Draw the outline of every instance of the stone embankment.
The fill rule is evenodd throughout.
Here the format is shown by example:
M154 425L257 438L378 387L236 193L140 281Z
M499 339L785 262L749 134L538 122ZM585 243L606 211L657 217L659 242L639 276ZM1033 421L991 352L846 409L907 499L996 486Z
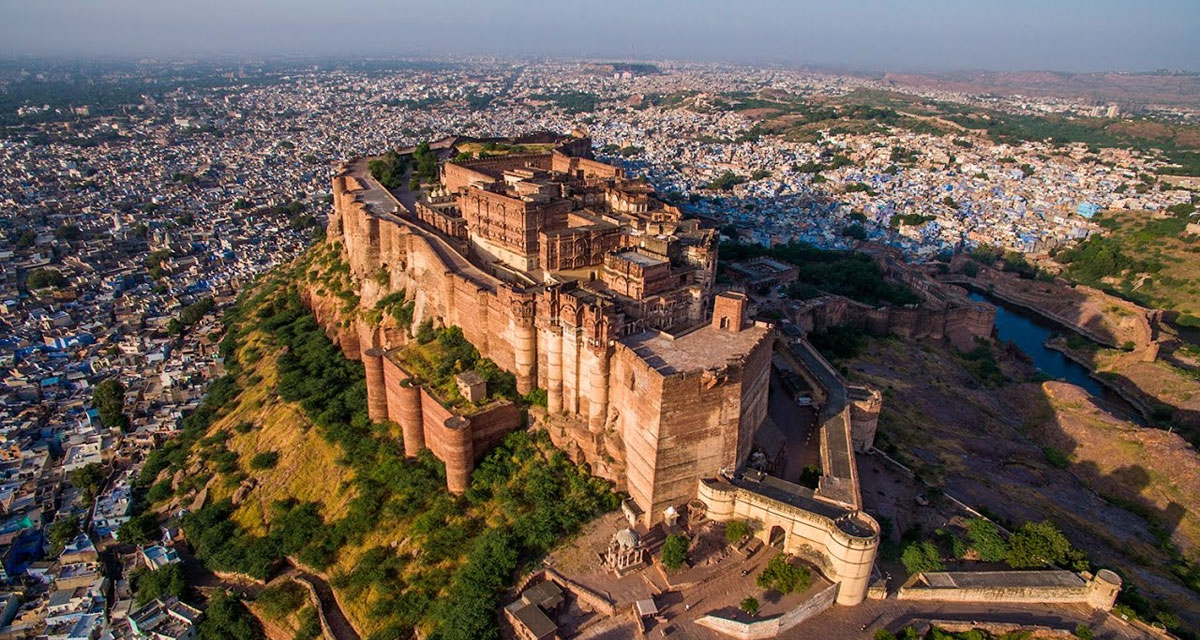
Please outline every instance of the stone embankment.
M968 258L958 256L952 265L951 273L941 277L941 281L963 286L980 291L1011 305L1022 308L1069 328L1102 345L1117 348L1145 348L1157 339L1157 325L1161 317L1161 311L1148 309L1093 288L1082 285L1073 286L1059 280L1049 282L1033 279L1025 279L1013 274L986 267L979 267L976 277L968 277L961 272Z

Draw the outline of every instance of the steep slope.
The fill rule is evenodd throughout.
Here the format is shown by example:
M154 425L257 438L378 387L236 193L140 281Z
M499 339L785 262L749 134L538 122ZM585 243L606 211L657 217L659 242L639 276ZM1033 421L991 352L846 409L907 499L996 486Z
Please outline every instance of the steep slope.
M1010 523L1050 519L1099 565L1119 569L1127 579L1123 602L1138 604L1147 617L1181 615L1186 629L1200 620L1200 575L1195 566L1199 507L1193 489L1198 462L1195 451L1176 435L1121 423L1095 405L1082 390L1064 383L1021 382L1035 379L1028 367L993 346L999 374L980 375L979 360L972 360L941 343L895 339L873 340L862 355L843 361L851 378L882 388L885 398L876 445L915 469L921 478L973 506ZM1165 606L1166 612L1138 599L1138 590Z
M258 282L225 317L230 336L223 343L232 380L205 432L184 437L159 477L176 487L179 501L194 510L182 520L184 529L200 560L211 568L269 578L293 561L327 574L348 619L365 638L408 638L418 626L429 638L496 638L495 612L502 589L513 579L520 563L537 557L589 519L618 504L607 484L593 478L552 447L544 433L515 432L480 462L466 496L453 496L445 490L444 468L430 455L406 461L397 426L371 423L367 417L363 365L344 359L302 303L300 279L314 253L329 250L321 245L290 269L279 269ZM163 491L157 492L160 507L168 503Z

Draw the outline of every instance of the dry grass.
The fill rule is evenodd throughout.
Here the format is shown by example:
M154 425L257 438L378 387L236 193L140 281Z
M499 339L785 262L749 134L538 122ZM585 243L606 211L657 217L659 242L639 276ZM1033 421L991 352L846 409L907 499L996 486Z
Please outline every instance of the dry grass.
M511 145L489 150L485 149L485 143L469 142L465 143L458 143L457 147L460 152L468 152L477 158L481 150L485 152L491 157L503 156L515 154L527 154L548 153L556 146L550 143L540 144L533 144Z

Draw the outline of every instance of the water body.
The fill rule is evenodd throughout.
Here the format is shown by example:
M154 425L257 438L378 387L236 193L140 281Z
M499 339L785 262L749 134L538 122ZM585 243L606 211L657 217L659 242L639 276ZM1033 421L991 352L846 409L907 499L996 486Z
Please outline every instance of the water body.
M1109 399L1110 395L1098 381L1091 377L1087 368L1069 359L1062 353L1045 347L1044 342L1053 335L1062 333L1066 330L1050 321L1016 308L1004 306L1003 302L976 292L970 292L968 296L972 300L989 303L997 307L995 322L997 336L1002 341L1015 343L1030 358L1037 369L1056 379L1063 380L1079 386L1098 397Z

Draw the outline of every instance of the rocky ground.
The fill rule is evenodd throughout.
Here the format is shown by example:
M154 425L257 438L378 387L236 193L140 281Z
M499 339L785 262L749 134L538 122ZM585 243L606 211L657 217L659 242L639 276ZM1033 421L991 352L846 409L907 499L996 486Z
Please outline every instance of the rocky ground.
M1171 573L1176 546L1193 555L1197 545L1195 476L1200 467L1195 452L1178 436L1121 422L1099 408L1083 390L1065 383L1034 383L1031 368L1014 354L995 347L997 365L1010 381L993 387L986 386L968 370L968 363L948 345L932 341L904 341L894 339L872 340L861 356L842 363L851 378L882 388L885 398L877 445L913 468L920 479L1007 523L1050 519L1098 564L1118 569L1134 584L1195 624L1200 624L1200 596L1188 589Z

